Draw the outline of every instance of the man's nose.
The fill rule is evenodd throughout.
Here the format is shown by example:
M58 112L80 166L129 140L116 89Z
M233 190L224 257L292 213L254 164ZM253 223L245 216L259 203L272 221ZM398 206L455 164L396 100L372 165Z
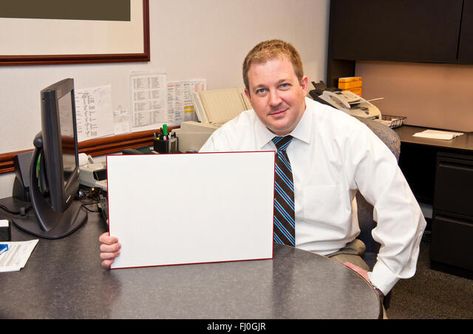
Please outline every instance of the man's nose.
M270 90L269 98L270 98L269 102L271 106L276 106L280 104L281 103L281 99L279 95L277 90Z

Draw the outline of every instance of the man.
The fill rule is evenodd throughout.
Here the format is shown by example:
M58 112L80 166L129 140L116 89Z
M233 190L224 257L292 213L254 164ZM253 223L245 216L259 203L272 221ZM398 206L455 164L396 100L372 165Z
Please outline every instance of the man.
M347 114L307 98L309 79L304 75L300 56L291 44L278 40L270 40L258 44L247 55L243 64L243 75L246 94L254 108L244 112L218 129L202 147L201 151L232 151L275 150L280 140L286 140L284 161L291 173L289 185L293 186L292 213L288 214L284 211L283 216L288 216L289 226L276 212L281 206L275 202L275 242L291 244L298 248L331 257L342 262L359 273L383 294L387 294L400 278L408 278L414 275L422 234L426 224L418 204L398 166L396 159L383 142L363 124ZM378 223L372 235L381 245L377 261L371 273L361 257L363 250L356 238L359 232L356 213L353 209L354 196L358 190L373 204ZM117 239L105 233L100 237L102 266L108 268L119 253L120 247Z

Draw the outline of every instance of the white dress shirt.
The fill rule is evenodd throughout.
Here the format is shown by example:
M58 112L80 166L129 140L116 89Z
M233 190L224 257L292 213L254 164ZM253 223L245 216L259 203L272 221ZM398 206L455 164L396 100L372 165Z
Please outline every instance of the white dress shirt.
M396 158L383 142L365 125L354 118L336 109L306 98L306 109L300 122L291 134L294 138L287 150L293 173L295 189L296 248L327 255L337 251L356 238L359 232L354 196L358 188L369 203L374 204L374 215L378 223L372 232L375 240L381 244L377 262L369 276L372 284L386 294L400 278L408 278L414 276L419 250L419 246L426 223L418 204L398 165ZM265 127L253 110L247 110L215 131L202 148L200 152L233 151L277 150L271 140L275 135Z

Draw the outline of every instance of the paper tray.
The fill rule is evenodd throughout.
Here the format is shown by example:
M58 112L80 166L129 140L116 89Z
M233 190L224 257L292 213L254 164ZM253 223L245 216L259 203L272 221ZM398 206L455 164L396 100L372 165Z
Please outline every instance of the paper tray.
M383 123L387 125L391 128L396 128L402 126L404 121L407 117L403 116L383 115L382 114L382 119Z

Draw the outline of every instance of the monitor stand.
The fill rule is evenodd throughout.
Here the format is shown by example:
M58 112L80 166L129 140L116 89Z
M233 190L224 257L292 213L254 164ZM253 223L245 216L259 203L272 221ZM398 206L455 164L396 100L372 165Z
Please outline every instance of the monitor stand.
M82 203L79 201L74 201L63 213L55 215L54 225L47 230L43 229L33 209L29 214L22 216L16 216L12 218L14 225L19 229L25 232L44 239L59 239L67 236L71 234L81 227L87 220L88 216L86 211L82 207Z
M80 201L72 199L65 210L62 212L55 211L48 200L39 189L40 178L44 177L44 173L37 174L36 166L33 162L38 161L42 148L41 136L37 135L34 142L35 148L31 161L30 168L30 182L29 193L33 214L22 216L19 218L16 216L12 219L13 223L21 230L41 238L50 239L57 239L65 237L73 233L87 221L88 216Z

